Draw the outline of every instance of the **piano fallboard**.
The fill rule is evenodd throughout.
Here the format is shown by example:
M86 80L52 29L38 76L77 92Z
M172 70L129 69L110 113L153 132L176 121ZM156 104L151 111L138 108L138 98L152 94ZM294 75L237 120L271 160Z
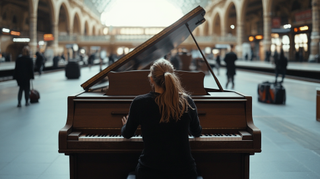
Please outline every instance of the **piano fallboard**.
M76 107L73 112L74 114L73 124L72 125L74 129L84 128L88 129L92 128L96 129L103 128L121 128L122 124L120 119L128 114L130 105L135 96L117 96L117 98L103 94L105 93L83 93L72 99L72 101ZM234 128L238 129L247 127L246 112L246 108L247 98L236 93L232 92L212 92L207 95L192 96L198 110L198 113L201 125L205 128L220 128L225 129L230 128Z

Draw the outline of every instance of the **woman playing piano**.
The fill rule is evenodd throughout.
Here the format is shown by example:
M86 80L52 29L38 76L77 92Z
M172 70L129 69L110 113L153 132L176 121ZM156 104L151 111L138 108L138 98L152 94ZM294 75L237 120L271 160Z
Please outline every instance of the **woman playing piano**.
M188 135L190 134L196 137L200 136L202 129L199 121L196 107L194 101L186 93L182 87L178 77L175 75L173 66L169 61L162 59L157 61L151 66L149 75L150 81L155 91L146 94L137 96L131 104L128 116L122 118L123 125L121 132L125 138L129 138L133 136L138 126L141 125L141 130L143 135L144 149L140 155L136 169L136 179L163 178L175 178L193 179L197 178L196 164L191 154Z

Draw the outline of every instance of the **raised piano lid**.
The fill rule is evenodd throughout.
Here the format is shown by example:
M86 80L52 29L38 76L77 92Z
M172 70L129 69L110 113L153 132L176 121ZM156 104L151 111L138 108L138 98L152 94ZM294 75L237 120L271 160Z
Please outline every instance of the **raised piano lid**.
M142 44L137 47L129 53L88 80L81 85L84 90L88 90L95 85L101 82L107 76L110 71L120 71L137 70L142 69L149 65L152 62L162 57L181 44L184 40L188 38L190 34L188 27L192 31L201 24L205 21L204 14L205 16L205 10L199 6L194 9L185 15L177 21L160 32Z

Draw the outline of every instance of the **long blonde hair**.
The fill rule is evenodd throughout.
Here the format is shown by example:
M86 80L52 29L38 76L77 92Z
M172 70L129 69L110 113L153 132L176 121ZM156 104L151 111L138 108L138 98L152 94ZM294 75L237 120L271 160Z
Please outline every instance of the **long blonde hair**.
M149 77L151 77L157 86L161 87L164 91L160 95L155 98L155 102L158 104L160 113L161 113L161 118L160 123L164 122L165 123L169 122L171 118L177 122L183 114L187 110L188 106L190 106L187 100L187 95L185 89L181 85L179 78L175 74L173 65L168 61L164 59L160 59L155 62L150 68L150 72Z

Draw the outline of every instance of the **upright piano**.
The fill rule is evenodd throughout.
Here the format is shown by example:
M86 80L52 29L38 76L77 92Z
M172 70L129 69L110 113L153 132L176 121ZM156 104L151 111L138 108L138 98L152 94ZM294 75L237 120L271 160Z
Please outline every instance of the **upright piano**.
M141 138L141 131L137 129L137 135L130 139L123 139L120 130L122 126L121 118L128 114L130 105L135 96L150 92L151 88L147 76L149 72L148 68L153 61L161 58L184 41L190 35L194 38L191 32L198 26L205 21L205 11L202 7L198 6L180 19L133 50L82 84L83 92L68 97L67 123L59 132L59 152L69 156L71 179L103 178L118 179L125 179L129 172L134 171L140 154L143 148L143 142ZM203 131L203 135L199 138L189 137L192 153L197 165L198 173L205 179L218 178L249 179L249 156L261 151L261 131L254 125L252 117L252 97L233 91L224 91L214 73L210 70L217 85L218 89L204 87L204 73L196 71L176 71L185 89L190 92L198 109L198 114Z

